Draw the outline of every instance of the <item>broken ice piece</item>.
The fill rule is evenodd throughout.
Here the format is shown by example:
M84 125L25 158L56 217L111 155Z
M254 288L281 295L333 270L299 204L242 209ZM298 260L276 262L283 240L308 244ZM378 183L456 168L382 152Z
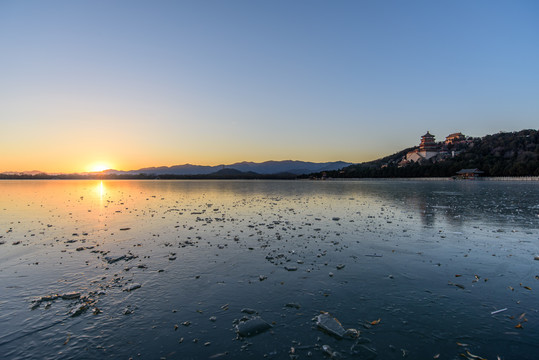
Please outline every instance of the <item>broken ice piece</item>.
M336 337L341 338L346 334L346 330L344 329L339 321L328 313L324 312L316 317L316 325L323 330Z
M63 299L66 300L67 300L80 298L80 293L78 292L68 292L70 293L65 293L59 296Z
M35 299L31 302L36 302L40 303L43 301L51 301L55 300L60 296L57 294L53 294L51 295L46 295Z
M124 287L123 291L132 291L141 287L141 284L137 283L133 283Z
M301 307L299 303L289 303L285 304L285 307L293 308L298 309L302 308Z
M337 358L339 357L339 353L335 351L328 345L323 345L322 348L323 352L329 356L331 358Z
M253 336L260 333L266 331L272 327L272 326L265 321L261 317L256 317L251 319L244 322L239 323L236 327L237 332L240 336L245 337Z
M121 255L119 256L106 256L105 259L109 264L111 264L126 258L126 255Z
M83 313L88 307L89 306L85 303L84 303L77 306L73 309L72 309L69 314L72 318L73 317L77 316Z

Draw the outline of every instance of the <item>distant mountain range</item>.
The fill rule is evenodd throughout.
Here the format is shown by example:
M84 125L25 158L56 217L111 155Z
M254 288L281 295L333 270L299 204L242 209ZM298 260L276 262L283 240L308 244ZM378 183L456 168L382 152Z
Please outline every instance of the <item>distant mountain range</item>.
M234 170L244 173L253 173L265 175L269 175L286 173L297 175L307 174L315 172L330 171L337 170L353 164L341 161L320 163L288 160L284 161L268 161L260 163L250 162L240 162L226 165L208 166L188 164L171 166L140 168L142 169L125 171L111 169L103 171L104 174L111 175L136 175L140 174L165 175L206 175L219 172L220 174L224 170Z
M0 179L42 179L55 178L64 179L92 178L125 179L153 179L157 177L165 179L279 179L312 178L393 178L416 177L451 177L462 169L479 169L487 176L539 176L539 130L529 129L516 132L503 132L478 138L469 137L454 143L438 142L439 155L423 161L404 162L410 152L417 150L417 146L409 148L377 160L356 164L339 161L319 163L287 160L283 161L249 162L240 162L226 165L206 166L189 164L170 166L144 168L136 170L123 171L110 169L102 172L74 174L45 174L39 171L21 172L8 172L0 173Z

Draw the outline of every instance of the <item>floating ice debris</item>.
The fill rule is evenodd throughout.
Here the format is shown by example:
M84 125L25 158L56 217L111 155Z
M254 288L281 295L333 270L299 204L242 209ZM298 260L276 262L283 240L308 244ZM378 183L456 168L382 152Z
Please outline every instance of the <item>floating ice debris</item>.
M123 313L124 315L128 315L133 313L135 311L129 307L131 306L128 306L124 309Z
M236 327L237 332L240 336L245 337L253 336L260 333L264 332L273 327L265 321L261 317L256 317L251 319L244 322L240 322Z
M262 281L267 279L267 276L263 275L259 275L259 281Z
M333 359L333 358L337 358L341 355L339 353L335 351L328 345L323 345L322 348L323 352L329 356L329 357Z
M123 260L127 261L132 259L136 257L135 255L129 254L127 255L109 256L105 256L104 259L110 264Z
M456 283L448 282L448 286L449 285L455 286L461 289L465 289L465 286L461 284Z
M121 255L117 256L106 256L105 259L109 264L111 264L124 259L126 258L126 255Z
M342 338L346 334L346 330L344 329L339 321L328 313L324 312L316 317L316 325L323 330L337 337Z
M210 321L215 322L217 319L217 317L215 316L211 316L209 319Z
M344 264L340 264L335 267L339 270L340 270L344 268L346 266Z
M73 317L77 316L81 314L88 308L88 304L84 303L82 304L80 304L70 311L69 315L72 317Z
M42 301L38 301L34 300L32 301L31 310L34 310L40 306L41 302Z
M355 355L359 355L359 358L369 360L371 360L377 357L377 354L375 350L365 345L358 339L358 340L351 348L351 353Z
M285 307L300 309L301 308L300 304L296 303L288 303L284 305L286 306Z
M141 284L137 283L133 283L124 287L123 291L128 291L128 292L132 291L141 287Z
M471 360L487 360L481 356L475 355L471 353L467 350L466 349L466 354L459 354L466 359Z
M59 296L61 297L61 298L65 300L76 299L80 298L80 293L78 292L68 292L70 293L65 293Z
M495 310L497 311L492 311L491 314L492 315L508 310L507 308L502 308L504 309Z
M53 294L51 295L46 295L33 300L33 302L37 302L41 303L43 301L51 301L55 300L60 296L57 294Z
M215 354L209 357L209 359L217 359L228 355L228 351L223 352L225 353L221 353Z

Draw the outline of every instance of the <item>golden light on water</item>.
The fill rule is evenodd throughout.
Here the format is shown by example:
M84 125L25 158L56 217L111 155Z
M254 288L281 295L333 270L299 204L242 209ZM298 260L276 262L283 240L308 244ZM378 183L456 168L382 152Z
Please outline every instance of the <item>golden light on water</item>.
M104 192L104 186L102 181L100 181L97 187L97 192L99 196L99 197L102 201L103 198Z

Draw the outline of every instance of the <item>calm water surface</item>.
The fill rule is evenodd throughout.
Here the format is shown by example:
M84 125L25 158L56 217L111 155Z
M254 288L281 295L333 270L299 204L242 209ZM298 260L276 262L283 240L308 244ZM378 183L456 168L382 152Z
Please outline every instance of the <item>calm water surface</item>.
M539 255L539 184L520 182L382 181L333 182L281 181L1 181L0 192L0 355L7 359L103 358L166 359L245 359L249 358L290 359L373 359L472 359L474 355L489 359L538 359L539 350L539 261L533 259ZM357 329L361 334L340 339L319 329L313 319L323 311L328 312L346 328ZM236 323L258 316L273 327L253 337L238 337ZM63 299L53 294L79 293L81 298ZM134 283L141 287L126 291Z

